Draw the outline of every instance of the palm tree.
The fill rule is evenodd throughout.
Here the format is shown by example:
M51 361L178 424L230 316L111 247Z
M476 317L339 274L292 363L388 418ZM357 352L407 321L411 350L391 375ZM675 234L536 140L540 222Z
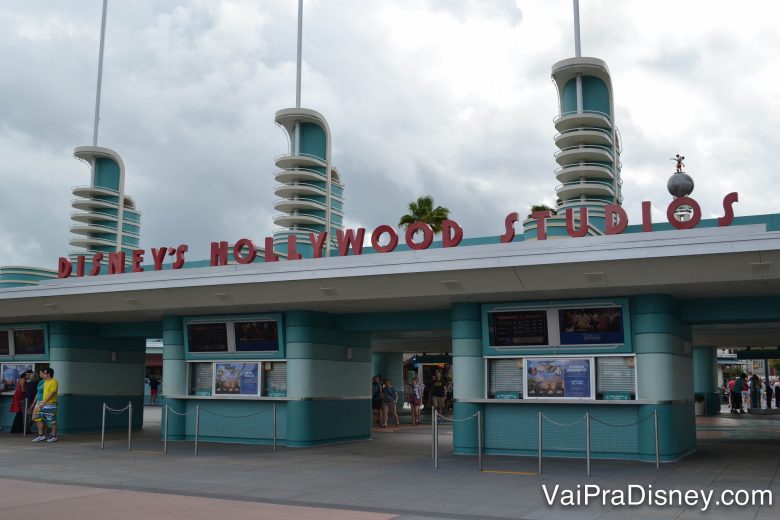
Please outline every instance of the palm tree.
M538 205L532 205L530 209L530 211L527 217L527 218L531 218L531 214L536 211L541 211L550 210L552 215L556 215L557 214L557 210L545 204L542 204Z
M407 227L412 224L418 222L423 222L428 224L436 234L442 231L442 221L449 219L449 209L444 207L438 206L434 207L434 202L431 196L428 195L420 197L415 201L409 203L409 213L402 216L399 222L399 227Z

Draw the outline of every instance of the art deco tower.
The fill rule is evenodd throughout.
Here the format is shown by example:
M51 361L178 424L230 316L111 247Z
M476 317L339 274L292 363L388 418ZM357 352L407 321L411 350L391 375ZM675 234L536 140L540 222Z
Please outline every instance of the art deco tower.
M579 16L578 1L574 0L575 26L575 57L556 62L552 68L552 78L557 88L559 103L559 114L554 120L556 130L555 143L559 150L555 154L555 159L559 166L555 171L557 182L556 193L558 201L555 209L557 214L547 220L547 234L552 237L559 236L568 236L565 225L567 208L572 210L575 223L579 229L580 208L586 208L589 222L587 235L598 235L604 232L604 206L622 203L621 187L620 138L615 122L612 84L609 71L604 61L590 57L581 57L579 31ZM526 238L536 237L536 219L524 221Z
M319 112L301 107L302 0L298 1L298 45L296 91L296 107L278 111L275 116L276 123L284 129L289 141L289 153L276 158L275 180L279 183L274 187L274 193L279 197L274 204L275 209L281 212L274 217L274 223L282 228L273 232L275 249L286 252L288 235L296 235L298 251L306 257L312 257L311 233L318 235L325 230L328 234L328 240L322 252L323 256L328 256L335 246L336 232L343 227L343 186L339 173L332 164L331 151L331 134L326 120Z

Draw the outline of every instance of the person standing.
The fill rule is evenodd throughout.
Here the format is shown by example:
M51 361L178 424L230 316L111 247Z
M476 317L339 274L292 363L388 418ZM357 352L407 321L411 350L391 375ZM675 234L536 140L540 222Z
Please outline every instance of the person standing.
M33 412L37 395L37 388L40 378L35 372L29 370L29 372L25 386L26 390L25 397L25 401L28 407L28 418L27 423L25 426L26 431L29 431L30 426L34 417Z
M432 383L431 393L432 403L432 408L440 414L444 415L446 411L446 384L442 379L441 371L437 371L434 376L434 379Z
M777 378L774 383L774 390L775 406L776 408L780 408L780 378Z
M761 407L760 401L761 385L760 379L758 375L754 373L750 379L750 408L756 408L760 409Z
M765 394L767 409L772 409L773 386L768 377L765 381Z
M27 377L30 372L29 370L19 375L18 381L16 383L15 391L12 400L10 411L16 414L11 429L11 433L24 433L25 426L24 421L25 404L24 401L26 393Z
M388 377L385 381L383 389L382 418L383 420L382 427L387 427L390 411L393 413L396 427L397 426L401 425L397 411L397 406L398 394L396 390L393 386L391 381Z
M160 384L159 380L153 375L149 377L150 395L150 406L155 405L156 398L158 393L158 388Z
M422 400L422 393L418 377L414 377L410 385L409 400L412 414L412 425L420 424L420 408Z
M58 441L57 434L57 415L58 393L58 383L54 377L54 370L50 367L45 369L44 373L43 398L36 404L42 420L38 421L38 436L32 442L41 442L45 440L50 443ZM44 426L48 426L50 433L48 440L44 434Z

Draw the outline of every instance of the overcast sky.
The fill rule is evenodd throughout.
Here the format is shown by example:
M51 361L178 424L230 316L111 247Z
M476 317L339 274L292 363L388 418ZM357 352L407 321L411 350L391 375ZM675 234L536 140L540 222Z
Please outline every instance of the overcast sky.
M501 234L506 213L526 213L531 204L555 202L553 123L559 105L549 71L554 62L574 55L571 0L306 0L304 11L303 107L315 109L327 117L333 135L333 157L345 183L347 227L396 224L411 200L428 193L449 209L469 237ZM191 259L207 258L210 241L252 238L259 242L273 231L273 158L288 151L285 133L274 124L274 113L295 103L296 0L197 1L109 0L99 143L120 153L127 167L126 190L142 211L142 248L189 243ZM632 223L639 223L642 200L653 201L656 221L664 220L672 155L683 153L705 218L720 215L723 195L738 190L737 215L779 212L780 188L776 175L780 113L780 1L581 1L582 55L605 59L612 73L616 120L623 137L624 206ZM30 265L55 268L57 257L68 253L71 187L89 184L89 168L71 156L74 147L91 144L101 9L101 0L3 1L0 23L0 265Z

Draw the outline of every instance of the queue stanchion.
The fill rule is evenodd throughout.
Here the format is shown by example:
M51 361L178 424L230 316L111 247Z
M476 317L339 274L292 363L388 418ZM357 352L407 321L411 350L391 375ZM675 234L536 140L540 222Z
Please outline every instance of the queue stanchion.
M195 412L195 430L194 449L194 453L196 457L198 454L199 439L200 419L200 409L199 405L196 405Z
M591 475L591 447L590 424L590 413L586 412L585 416L586 434L586 462L587 476L590 477Z
M164 419L164 451L163 449L164 454L167 454L168 440L168 436L169 414L169 405L166 399Z
M432 450L431 455L432 459L435 458L435 450L436 428L436 420L435 416L436 412L435 408L432 408L432 414L431 412L432 422Z
M132 416L133 410L131 401L129 401L128 404L128 452L132 451L131 450L132 442L131 438L132 426Z
M24 401L23 420L23 437L26 437L28 428L27 422L28 416L28 400L26 397Z
M538 411L538 474L542 474L543 441L543 413Z
M656 468L659 469L660 467L660 458L659 435L658 418L657 409L655 409L653 413L654 417L654 424L655 442Z
M434 409L434 429L435 433L434 448L434 466L437 471L438 469L438 454L439 449L438 423L439 422L438 415L438 411Z
M102 416L101 437L100 450L104 449L105 432L106 418L106 406L105 401L102 405Z
M273 403L272 408L272 413L273 417L272 424L272 435L273 451L276 452L277 446L277 407L276 403Z
M482 436L483 424L481 411L477 411L477 438L478 460L478 468L481 473L483 469L482 451L483 453L483 441Z

